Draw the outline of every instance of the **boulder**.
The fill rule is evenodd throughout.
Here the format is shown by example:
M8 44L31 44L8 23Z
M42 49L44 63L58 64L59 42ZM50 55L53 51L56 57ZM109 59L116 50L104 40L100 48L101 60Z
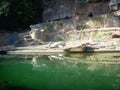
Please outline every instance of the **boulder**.
M84 52L86 48L85 45L83 45L81 46L69 48L64 51L69 52L73 52L71 53L78 52Z
M47 31L43 29L39 30L40 29L32 29L30 33L31 36L34 41L36 41L40 42L41 40L41 42L46 41L47 35Z
M65 46L65 42L60 42L62 41L58 42L55 42L50 44L50 48L63 48Z

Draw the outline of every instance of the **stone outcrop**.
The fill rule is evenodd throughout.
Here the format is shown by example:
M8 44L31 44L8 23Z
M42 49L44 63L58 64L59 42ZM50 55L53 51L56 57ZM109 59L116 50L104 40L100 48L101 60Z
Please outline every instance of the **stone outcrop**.
M110 33L115 34L113 33L117 33L117 31L113 31L117 29L114 29L114 28L119 27L120 24L119 23L120 21L118 17L115 17L111 15L105 15L101 16L88 19L81 21L74 22L74 19L68 20L64 20L48 23L43 23L35 25L31 25L32 29L31 27L31 37L36 41L40 41L42 40L43 42L50 41L67 41L84 40L91 40L91 39L95 40L97 38L101 39L99 35L105 34L109 36L108 34ZM107 38L106 35L105 37ZM113 30L111 29L113 28ZM102 30L103 28L103 32ZM110 32L109 30L110 28ZM105 38L104 40L106 40ZM112 33L111 31L112 30Z
M119 11L120 4L120 0L111 0L109 5L110 7L111 13L115 15L116 16L120 16L120 9Z
M49 46L49 48L63 48L65 45L66 47L65 42L53 42L55 43L50 43Z
M31 30L31 31L27 33L29 35L25 35L24 40L26 41L27 45L36 45L36 48L37 49L39 48L41 50L37 50L35 51L37 52L41 52L45 51L47 52L51 50L51 52L57 50L57 52L59 51L64 52L62 51L74 52L93 51L116 51L120 50L120 16L116 16L115 13L117 11L112 11L110 7L113 5L109 3L108 0L101 0L104 2L98 2L83 3L82 1L83 6L82 7L81 2L76 4L80 4L80 7L75 6L75 11L76 9L78 14L77 15L74 11L75 16L71 16L71 11L69 11L68 8L66 12L63 9L67 7L66 5L71 6L71 2L73 2L73 0L69 1L70 0L65 0L64 4L63 1L64 0L61 0L56 3L60 3L61 7L58 7L58 5L56 5L53 7L45 9L45 10L43 14L45 22L33 25L30 26ZM52 9L54 9L57 7L58 12L56 13L58 14L53 13ZM28 48L30 48L30 52L34 52L32 51L34 47L28 47L26 50L27 53ZM70 13L70 18L65 18L63 17L69 16ZM37 44L38 45L40 46L37 47ZM63 13L63 10L64 12L66 13ZM21 50L23 49L22 47Z
M85 45L81 45L81 46L69 48L65 49L66 52L77 52L75 53L80 52L85 52L86 46Z
M61 41L67 41L84 40L95 39L94 37L100 33L102 32L96 31L84 32L85 29L95 29L97 30L101 28L107 28L116 27L120 27L120 17L118 16L116 17L114 13L116 11L111 12L111 5L112 7L113 3L109 2L109 0L95 0L91 2L90 0L76 0L76 3L74 0L68 1L70 0L57 0L55 4L51 7L50 8L48 4L48 8L46 8L43 14L43 18L45 21L45 23L40 23L35 25L31 25L31 31L30 33L33 40L39 42L45 42L54 41L52 42ZM70 18L64 18L67 16L72 17ZM117 0L114 2L118 3ZM52 11L56 11L55 13ZM53 10L56 9L58 10ZM59 7L58 5L59 3ZM90 17L89 15L90 13ZM69 7L71 8L68 8ZM109 34L109 31L108 32Z
M43 29L42 30L34 29L30 32L30 34L33 40L40 42L46 41L47 35L47 31Z
M46 9L45 7L45 9L43 13L43 22L48 22L58 20L69 17L73 17L74 15L75 1L73 0L54 0L55 2L54 1L55 4L51 7L49 4Z
M101 15L110 13L109 2L101 2L103 1L99 2L93 2L96 1L98 0L91 0L92 2L91 3L87 2L89 3L85 3L89 0L84 0L84 2L81 2L81 0L77 0L79 1L76 3L75 15L79 17L81 19L89 17L100 16Z
M17 45L20 41L19 34L17 33L10 33L4 32L0 32L0 46L14 45Z

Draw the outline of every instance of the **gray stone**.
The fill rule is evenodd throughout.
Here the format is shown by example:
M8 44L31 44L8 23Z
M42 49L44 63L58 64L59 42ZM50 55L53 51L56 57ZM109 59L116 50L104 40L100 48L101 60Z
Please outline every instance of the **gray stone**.
M64 51L69 52L73 52L71 53L78 52L84 52L86 48L86 46L84 45L81 46L69 48Z
M30 33L31 36L33 40L37 41L38 42L42 42L46 41L47 33L48 32L44 29L39 29L41 30L37 29L32 29Z
M65 46L65 42L55 42L50 44L50 48L63 48Z

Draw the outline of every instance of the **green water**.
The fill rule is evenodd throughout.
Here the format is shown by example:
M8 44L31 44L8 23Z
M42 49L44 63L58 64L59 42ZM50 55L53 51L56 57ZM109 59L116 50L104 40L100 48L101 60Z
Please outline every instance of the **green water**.
M60 54L56 55L23 55L6 55L0 56L0 90L120 90L120 53L97 53L95 54L72 54L64 55Z

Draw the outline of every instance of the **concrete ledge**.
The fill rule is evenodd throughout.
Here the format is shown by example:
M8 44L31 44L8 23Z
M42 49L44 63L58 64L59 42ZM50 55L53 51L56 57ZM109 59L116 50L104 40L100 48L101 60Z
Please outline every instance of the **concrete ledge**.
M29 54L27 53L31 54L30 53L32 54L37 53L35 54L40 53L66 53L64 52L69 53L82 53L87 52L91 53L96 52L120 52L120 49L108 49L94 50L88 50L80 52L76 51L71 52L67 52L62 49L61 50L59 49L50 49L46 50L17 50L11 51L7 51L8 54Z
M54 49L50 49L48 50L17 50L11 51L7 51L8 54L29 54L32 53L30 54L37 53L35 54L40 53L63 53L64 51L65 50Z

